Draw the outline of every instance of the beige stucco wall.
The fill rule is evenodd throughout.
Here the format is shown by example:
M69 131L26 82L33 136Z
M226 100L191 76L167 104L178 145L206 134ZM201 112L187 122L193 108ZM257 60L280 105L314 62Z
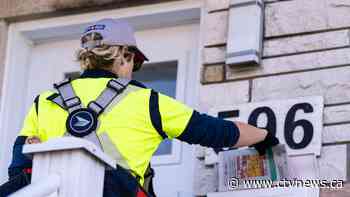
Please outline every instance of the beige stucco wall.
M124 7L136 6L146 4L151 4L172 1L177 1L175 0L0 0L0 18L5 18L8 20L29 20L35 18L49 17L52 16L72 14L95 11L97 10L116 9Z
M266 0L265 17L265 33L263 61L262 66L243 71L238 68L232 68L224 64L228 22L228 8L229 0L205 0L204 33L203 65L201 73L200 105L204 110L219 104L235 104L273 99L281 99L312 95L324 95L325 100L323 141L322 156L319 160L322 177L333 179L341 178L347 180L348 153L350 138L350 39L350 1L342 0L291 0L287 1L271 0ZM26 20L107 9L162 2L167 0L144 0L140 1L120 0L94 0L88 1L78 0L0 0L0 78L2 82L8 23L20 20ZM217 191L217 166L204 166L203 149L197 148L197 170L195 176L196 181L194 185L195 191L198 196L203 196L208 192ZM322 190L321 196L350 196L350 189L348 185L347 190L335 191ZM284 80L283 85L275 82Z

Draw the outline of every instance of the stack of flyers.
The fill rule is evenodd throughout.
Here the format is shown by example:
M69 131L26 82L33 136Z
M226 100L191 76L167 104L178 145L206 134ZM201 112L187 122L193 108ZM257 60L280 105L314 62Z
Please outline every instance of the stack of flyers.
M234 150L224 151L219 153L219 191L227 191L231 189L236 189L240 187L230 188L230 182L233 178L237 180L258 180L265 179L269 180L274 181L280 180L286 178L288 175L287 157L286 152L284 145L279 145L267 150L266 154L260 156L257 151L253 148L238 149Z

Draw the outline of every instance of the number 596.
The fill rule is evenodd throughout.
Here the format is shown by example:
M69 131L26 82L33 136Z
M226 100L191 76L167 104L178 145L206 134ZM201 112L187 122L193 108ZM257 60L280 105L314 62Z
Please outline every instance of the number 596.
M295 120L295 116L297 111L301 110L305 113L310 113L314 112L313 106L308 103L299 103L292 106L288 111L284 120L284 136L286 144L292 149L300 149L304 148L309 145L313 137L314 133L314 128L312 124L309 120L303 119ZM277 121L275 113L271 108L267 106L262 106L264 107L259 107L253 110L250 114L248 119L248 123L255 126L258 126L258 119L260 115L265 114L267 118L267 122L265 127L259 127L265 129L270 132L276 135ZM235 110L233 111L226 111L217 113L219 118L239 117L239 110ZM297 127L302 127L304 132L303 138L300 142L296 142L296 141L293 137L294 132Z

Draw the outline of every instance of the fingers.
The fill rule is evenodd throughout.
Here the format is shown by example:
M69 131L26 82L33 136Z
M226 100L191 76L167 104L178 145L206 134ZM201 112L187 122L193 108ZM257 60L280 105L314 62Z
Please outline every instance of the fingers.
M34 136L33 137L29 137L27 138L25 143L28 144L34 144L41 143L41 141L38 137Z

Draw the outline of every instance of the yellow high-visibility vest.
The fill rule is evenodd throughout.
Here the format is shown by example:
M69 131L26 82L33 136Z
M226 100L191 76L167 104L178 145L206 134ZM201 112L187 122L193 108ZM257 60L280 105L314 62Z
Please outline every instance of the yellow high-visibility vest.
M137 86L131 82L125 91L128 94L120 101L101 114L99 117L100 126L97 130L97 134L99 138L107 139L108 142L102 145L109 147L114 145L114 149L105 151L112 157L116 156L110 152L117 150L130 169L141 177L140 184L142 185L144 180L143 176L147 168L152 156L157 149L163 138L155 127L155 122L159 121L164 135L171 139L179 136L185 129L192 115L193 110L185 105L163 94L157 93L156 104L149 102L153 94L151 89L143 88ZM46 91L40 95L37 101L37 105L33 104L25 119L23 127L20 133L21 136L37 136L43 142L53 138L62 137L66 131L65 125L68 114L69 113L50 100L54 93L53 91ZM97 77L95 78L81 78L71 81L72 85L76 94L81 100L83 106L87 106L89 102L95 100L104 89L111 77ZM153 117L151 119L151 112L159 110L159 120L155 121ZM121 158L114 158L118 160Z

